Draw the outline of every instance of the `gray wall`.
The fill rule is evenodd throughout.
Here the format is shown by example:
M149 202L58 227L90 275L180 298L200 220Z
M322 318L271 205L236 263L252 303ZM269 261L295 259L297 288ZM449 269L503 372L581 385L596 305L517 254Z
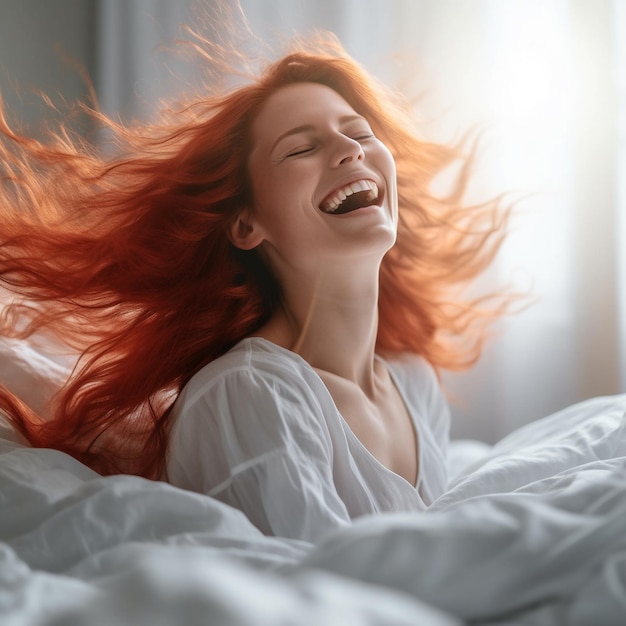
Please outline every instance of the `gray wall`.
M95 14L98 0L0 0L0 89L11 120L34 132L42 119L50 115L40 98L32 92L39 90L50 96L56 104L62 101L61 94L68 101L84 99L88 91L81 73L86 71L93 80L95 40Z

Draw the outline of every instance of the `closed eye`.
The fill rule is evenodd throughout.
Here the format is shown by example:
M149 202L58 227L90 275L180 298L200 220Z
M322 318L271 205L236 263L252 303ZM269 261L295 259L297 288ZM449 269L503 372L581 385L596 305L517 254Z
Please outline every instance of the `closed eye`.
M286 159L288 158L300 156L306 154L315 150L315 146L304 146L287 153L284 158ZM375 135L370 131L366 131L368 132L356 133L351 137L354 141L361 142L371 139L375 138Z
M313 150L314 149L312 146L309 146L300 148L288 153L285 158L288 158L305 154Z

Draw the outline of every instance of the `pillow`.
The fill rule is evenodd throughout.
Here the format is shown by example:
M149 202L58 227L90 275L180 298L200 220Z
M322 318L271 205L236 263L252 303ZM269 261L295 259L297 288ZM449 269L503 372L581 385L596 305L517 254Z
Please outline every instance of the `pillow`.
M24 402L32 409L42 416L46 415L48 402L66 381L71 371L68 366L46 355L28 341L8 338L0 337L0 385L5 387Z

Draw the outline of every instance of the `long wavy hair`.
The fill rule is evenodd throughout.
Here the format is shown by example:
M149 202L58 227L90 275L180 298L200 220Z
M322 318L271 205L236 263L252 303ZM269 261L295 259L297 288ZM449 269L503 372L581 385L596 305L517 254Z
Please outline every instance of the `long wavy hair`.
M171 407L181 389L200 368L217 358L267 320L280 301L280 288L255 251L240 252L229 242L228 227L241 208L252 204L247 164L252 121L269 96L284 85L305 81L328 85L369 121L374 132L390 149L396 161L400 212L397 242L383 260L380 278L378 351L390 355L409 351L421 355L437 368L469 367L478 358L489 324L506 308L506 297L465 299L455 294L488 267L504 237L508 211L499 199L465 207L463 200L472 158L457 149L423 140L415 129L410 104L367 74L331 37L297 43L284 57L267 64L261 74L243 84L167 109L156 122L122 124L91 110L91 114L115 142L117 152L99 149L59 126L42 141L14 132L4 116L0 119L0 175L0 284L13 295L1 313L0 332L25 339L41 329L56 336L81 355L68 381L51 402L51 416L44 420L8 391L0 387L0 408L33 446L61 449L103 474L130 472L153 478L163 475ZM443 196L432 193L432 181L458 158L466 158L451 192Z

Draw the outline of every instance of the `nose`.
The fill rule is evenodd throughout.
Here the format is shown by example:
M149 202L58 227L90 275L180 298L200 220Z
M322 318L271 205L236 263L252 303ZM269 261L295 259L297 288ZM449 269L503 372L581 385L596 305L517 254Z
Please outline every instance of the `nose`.
M339 135L335 142L334 156L333 157L334 165L339 165L351 162L357 160L363 160L365 155L364 154L363 148L360 142L345 135Z

